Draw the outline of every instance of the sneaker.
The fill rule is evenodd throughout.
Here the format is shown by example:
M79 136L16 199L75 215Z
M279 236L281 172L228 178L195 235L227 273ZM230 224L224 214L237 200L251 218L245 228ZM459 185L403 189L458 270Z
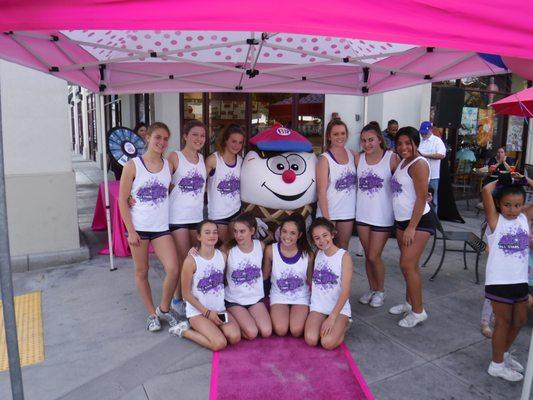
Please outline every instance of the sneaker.
M385 293L383 292L376 291L372 297L370 304L371 307L376 308L383 306L385 297Z
M171 308L181 317L185 317L186 315L186 302L180 299L173 298L171 302Z
M398 322L398 326L406 328L411 328L426 320L428 317L427 313L423 309L422 313L417 314L412 311L408 313L405 317Z
M389 309L389 313L394 315L398 315L408 313L412 310L412 306L408 303L406 302L394 306Z
M190 327L190 325L188 321L182 321L177 324L177 325L170 328L169 331L170 334L175 336L182 337L184 332L188 330Z
M519 381L523 379L523 375L521 373L514 371L508 367L504 365L505 366L495 366L495 362L491 362L487 371L490 376L503 378L508 381L514 382Z
M493 332L489 325L483 324L481 326L481 331L482 335L486 337L487 338L492 338L492 336Z
M509 368L514 371L519 373L523 373L525 369L524 368L514 357L511 353L504 353L504 362L506 367Z
M152 314L147 317L146 324L146 329L151 332L159 331L161 329L161 325L159 319L155 314Z
M368 304L371 300L375 292L370 290L366 292L359 298L359 302L362 304Z
M156 312L157 317L162 320L168 322L171 327L175 326L178 324L178 320L179 318L176 312L175 312L171 307L167 313L161 311L160 307L157 307Z

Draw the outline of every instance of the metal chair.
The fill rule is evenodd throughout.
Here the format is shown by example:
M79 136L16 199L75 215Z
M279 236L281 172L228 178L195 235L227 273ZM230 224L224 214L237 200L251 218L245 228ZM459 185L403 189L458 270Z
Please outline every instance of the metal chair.
M422 265L424 268L431 258L435 249L437 240L443 240L443 250L439 264L437 268L429 280L432 281L436 278L441 269L445 259L446 252L459 252L463 253L464 269L468 269L467 265L466 254L469 253L475 253L476 257L475 268L476 284L479 284L479 277L478 268L480 255L484 252L486 245L481 238L479 238L475 233L464 231L445 231L431 204L431 212L435 220L437 231L434 236L432 247L428 256ZM463 249L452 249L447 247L448 242L452 241L464 242ZM467 249L467 244L471 249L472 250ZM441 236L438 235L439 231Z

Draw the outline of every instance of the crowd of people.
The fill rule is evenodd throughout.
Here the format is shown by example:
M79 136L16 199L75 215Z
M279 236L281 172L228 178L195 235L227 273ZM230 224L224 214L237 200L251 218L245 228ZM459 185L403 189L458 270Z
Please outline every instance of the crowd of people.
M193 341L212 350L220 350L241 340L273 335L303 337L309 345L333 349L342 343L351 317L350 298L353 261L347 250L355 224L364 252L368 289L358 300L374 308L383 307L385 271L382 253L391 233L395 234L400 251L399 263L406 285L406 301L389 308L389 313L401 316L398 326L411 329L428 318L423 302L419 260L430 236L435 234L435 216L428 202L432 200L436 208L439 164L446 152L442 141L431 134L431 124L424 122L419 130L409 126L398 129L398 123L392 119L383 133L376 122L365 125L360 134L361 152L353 152L345 147L349 129L341 119L334 119L327 125L325 152L319 156L316 171L317 213L309 228L298 214L289 215L280 223L278 241L268 245L257 239L257 220L249 213L242 213L239 193L242 156L246 135L238 125L230 125L219 138L218 149L204 160L202 153L206 140L206 127L195 119L185 124L181 149L164 158L171 132L165 124L157 122L146 128L146 153L127 162L121 176L119 202L135 267L135 282L148 313L147 330L160 331L162 320L170 325L170 333ZM524 207L525 194L522 185L532 185L532 181L514 173L509 182L491 183L482 191L489 229L486 296L492 303L496 320L493 337L493 357L488 373L511 381L521 379L520 365L508 352L525 318L524 304L528 291L529 220L533 215L533 209ZM148 248L151 244L165 271L161 299L156 308L148 278ZM208 219L204 218L204 195L206 191Z

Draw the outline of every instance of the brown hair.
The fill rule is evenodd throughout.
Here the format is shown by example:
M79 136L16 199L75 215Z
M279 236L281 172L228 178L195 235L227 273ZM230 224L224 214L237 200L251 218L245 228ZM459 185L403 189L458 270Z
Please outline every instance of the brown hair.
M295 224L298 231L301 235L297 240L296 244L298 249L302 254L307 255L311 253L311 249L307 240L306 234L305 219L299 214L293 213L286 216L282 220L280 226L280 234L281 230L285 224L291 222Z
M323 227L330 232L330 233L333 237L333 243L338 247L339 245L336 234L337 232L335 228L335 225L329 220L323 217L319 217L314 220L309 228L308 233L310 239L313 243L313 230L318 227Z
M244 131L239 124L229 124L231 125L227 126L222 135L219 136L219 138L217 142L217 150L221 153L224 151L228 140L231 135L235 133L240 134L242 135L244 140L246 137L246 135Z
M159 122L155 122L153 123L147 127L146 136L150 136L155 130L160 129L166 130L168 132L169 136L171 135L170 131L168 127L165 123Z
M188 135L191 130L196 127L200 127L204 129L206 131L206 135L207 135L207 131L206 127L204 123L198 120L191 120L184 124L182 135L182 146L186 145L185 144L185 136Z
M244 212L239 215L235 218L230 221L234 224L237 223L242 223L246 225L249 229L254 231L255 234L257 231L257 223L255 218L252 214L248 212ZM229 242L228 244L228 248L231 248L237 246L237 243L234 237Z
M368 132L371 131L375 133L377 137L380 142L380 147L385 151L388 149L387 144L381 131L378 124L376 127L376 125L372 123L368 123L370 124L365 125L362 130L361 133L361 137L364 132Z
M326 140L326 144L325 149L329 149L330 145L330 141L329 137L334 126L341 126L345 127L346 135L348 135L348 128L346 124L339 118L333 118L328 124L326 128L325 138Z

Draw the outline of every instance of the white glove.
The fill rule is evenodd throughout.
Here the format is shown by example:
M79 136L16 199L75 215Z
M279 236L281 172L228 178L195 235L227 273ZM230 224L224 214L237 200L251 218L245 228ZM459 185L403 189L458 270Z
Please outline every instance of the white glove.
M267 224L261 219L256 217L257 229L257 230L256 234L259 235L260 238L264 238L268 236L269 230L269 228Z

